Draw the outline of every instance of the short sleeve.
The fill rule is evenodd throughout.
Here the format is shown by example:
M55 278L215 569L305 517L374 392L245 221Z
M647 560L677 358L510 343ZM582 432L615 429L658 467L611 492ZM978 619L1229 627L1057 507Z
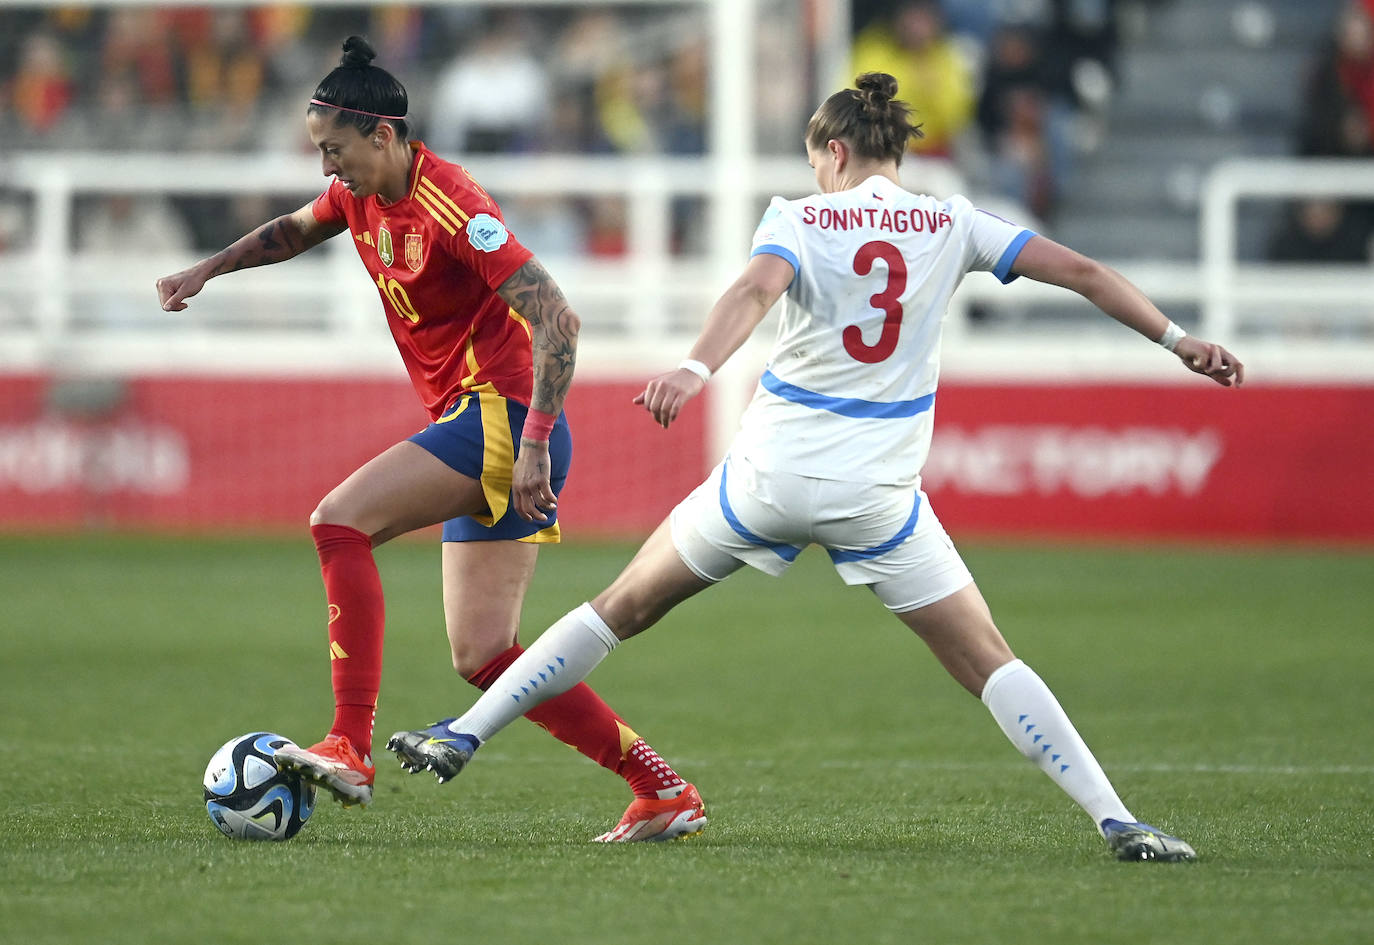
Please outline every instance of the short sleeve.
M972 271L991 271L1004 285L1019 278L1009 272L1024 245L1035 236L1035 232L980 209L974 209L970 237L971 260L968 268Z
M325 191L318 196L312 206L312 211L317 222L324 224L348 224L340 200L340 194L346 190L337 179L333 179Z
M439 223L448 249L452 256L479 276L489 288L496 290L518 269L534 256L509 230L496 203L477 186L454 181L457 176L444 167L444 173L423 174L417 183L415 197Z
M533 256L532 252L521 244L505 225L498 213L482 212L471 215L452 241L456 256L477 273L490 288L496 289Z
M794 270L794 276L800 273L800 241L788 209L788 202L781 197L775 196L757 227L753 239L751 257L762 254L770 254L778 256L790 263Z

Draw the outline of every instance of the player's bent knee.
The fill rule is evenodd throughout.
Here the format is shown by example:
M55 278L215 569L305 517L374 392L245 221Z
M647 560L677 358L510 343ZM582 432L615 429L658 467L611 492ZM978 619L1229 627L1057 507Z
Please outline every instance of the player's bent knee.
M338 499L333 491L323 498L312 512L309 520L311 526L328 524L345 526L362 530L359 517L356 510L348 507L346 503Z

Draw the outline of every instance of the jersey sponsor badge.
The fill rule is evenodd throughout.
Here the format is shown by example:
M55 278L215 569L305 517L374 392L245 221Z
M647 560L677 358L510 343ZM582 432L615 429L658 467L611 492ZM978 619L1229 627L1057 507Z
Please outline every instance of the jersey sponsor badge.
M504 245L509 237L509 232L501 221L487 213L481 213L472 217L466 227L469 243L481 252L492 252Z
M422 233L406 233L404 244L404 257L407 265L413 272L419 272L421 268L423 259L423 252Z
M390 267L394 260L394 249L392 236L385 225L380 225L378 231L377 248L378 254L385 266Z

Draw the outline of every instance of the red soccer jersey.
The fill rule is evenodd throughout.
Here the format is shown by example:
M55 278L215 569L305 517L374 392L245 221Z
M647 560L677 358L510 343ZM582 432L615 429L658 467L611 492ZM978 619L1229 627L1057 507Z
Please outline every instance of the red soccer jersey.
M431 417L435 419L464 391L484 387L528 406L532 390L531 336L527 323L493 291L533 255L505 229L499 206L461 166L442 160L416 140L407 196L385 205L375 195L356 199L336 178L314 203L312 210L318 222L347 224L364 265L378 287L391 331L413 383Z

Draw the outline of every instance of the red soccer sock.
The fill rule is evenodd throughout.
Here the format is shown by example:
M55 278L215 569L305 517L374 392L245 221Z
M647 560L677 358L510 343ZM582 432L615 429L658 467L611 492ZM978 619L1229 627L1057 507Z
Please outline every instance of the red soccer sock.
M374 560L370 537L348 526L323 524L312 526L311 530L319 555L328 605L331 677L335 700L335 715L330 734L346 736L361 756L370 756L376 702L380 686L384 630L384 601L380 577Z
M685 781L584 682L564 693L538 706L526 714L527 718L557 738L626 780L637 798L658 798L662 790L681 788ZM525 651L517 644L499 655L467 678L469 682L484 691Z

